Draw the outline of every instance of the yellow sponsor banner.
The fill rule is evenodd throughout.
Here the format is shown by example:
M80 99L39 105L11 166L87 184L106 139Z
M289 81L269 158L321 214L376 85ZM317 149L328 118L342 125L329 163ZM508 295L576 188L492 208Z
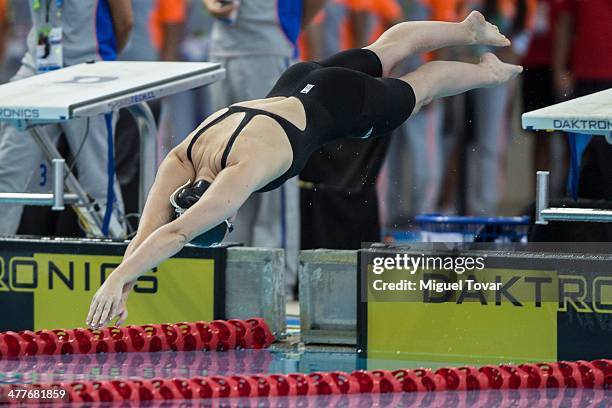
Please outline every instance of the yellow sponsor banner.
M10 262L18 262L14 267L19 279L13 281L17 284L11 290L32 292L34 296L34 330L46 329L83 327L92 297L100 286L104 276L108 276L120 262L123 257L104 255L84 255L49 253L35 253L33 257L24 258L21 262L18 258L12 258ZM140 324L206 320L214 320L214 259L172 258L140 278L128 301L129 318L126 324Z
M405 271L389 270L382 275L373 274L370 266L366 282L368 297L366 313L367 331L366 345L368 359L383 359L457 363L492 363L538 361L555 361L557 357L557 335L558 279L555 271L532 270L486 269L458 275L453 272L419 271L412 275ZM381 280L388 283L394 283L393 290L375 290L382 287ZM452 288L440 286L438 292L428 281L438 283L453 284ZM488 284L475 289L474 282Z

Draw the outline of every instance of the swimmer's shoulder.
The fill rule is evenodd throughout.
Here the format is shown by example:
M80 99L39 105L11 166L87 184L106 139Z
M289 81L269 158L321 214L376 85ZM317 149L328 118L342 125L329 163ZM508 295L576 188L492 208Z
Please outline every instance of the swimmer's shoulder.
M170 151L166 157L166 160L172 161L177 163L175 164L192 164L187 155L187 150L190 142L189 138L187 138L178 145L172 149Z
M196 127L177 147L171 151L174 152L182 159L188 160L187 153L189 146L192 142L193 138L202 128L206 126L217 118L221 116L228 111L228 108L223 108L209 116Z
M202 127L213 121L224 114L230 109L228 108L223 108L215 112L206 118L194 131L195 132L201 128Z

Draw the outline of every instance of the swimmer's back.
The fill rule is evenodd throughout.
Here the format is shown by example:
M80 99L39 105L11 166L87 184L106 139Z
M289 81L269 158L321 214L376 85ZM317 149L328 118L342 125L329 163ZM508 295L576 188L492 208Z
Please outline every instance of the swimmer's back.
M292 148L282 127L273 118L263 115L254 116L235 137L232 144L232 137L246 115L244 112L236 112L223 117L229 110L225 108L216 112L209 117L180 144L179 150L185 158L189 155L196 171L198 179L213 180L223 167L223 154L227 154L226 165L234 164L242 160L259 160L264 161L274 174L285 169L290 165L292 158ZM285 117L298 127L304 127L306 119L301 104L298 100L291 101L286 98L279 97L242 102L235 105L263 110ZM218 118L222 118L218 122L208 126Z

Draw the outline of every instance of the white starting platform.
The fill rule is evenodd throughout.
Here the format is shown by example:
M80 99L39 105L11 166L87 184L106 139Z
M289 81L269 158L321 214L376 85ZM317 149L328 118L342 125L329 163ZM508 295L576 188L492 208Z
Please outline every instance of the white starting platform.
M537 110L523 114L522 118L523 129L530 130L558 131L605 136L611 141L612 131L612 89L604 91L571 100Z
M90 236L101 237L103 220L97 206L71 173L54 145L38 130L38 126L67 121L71 119L95 116L127 108L136 121L140 134L141 151L140 170L140 209L142 210L148 192L154 180L156 169L156 126L152 113L145 102L203 86L225 78L225 71L218 63L162 62L95 62L81 64L0 85L0 119L20 129L29 131L44 152L45 156L53 165L56 183L51 194L15 193L0 193L0 202L36 205L49 205L58 210L63 209L64 203L71 204L90 228L87 232ZM110 236L120 238L123 232L118 230L110 230Z
M607 142L612 144L612 88L604 91L578 98L526 113L522 115L522 125L525 130L560 131L570 133L606 137ZM599 222L612 222L612 211L605 210L578 208L549 208L549 172L541 171L537 173L536 214L536 223L545 225L549 221L576 221Z

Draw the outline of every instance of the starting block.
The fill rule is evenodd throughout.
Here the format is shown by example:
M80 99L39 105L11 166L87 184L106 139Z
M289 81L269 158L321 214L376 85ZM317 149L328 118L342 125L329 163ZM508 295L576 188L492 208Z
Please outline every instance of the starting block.
M522 115L522 125L525 130L560 131L581 136L582 139L587 138L581 149L585 148L590 136L604 136L608 142L612 145L612 88L604 91L578 98L526 113ZM536 210L536 224L546 224L550 221L576 221L599 222L612 222L612 211L597 209L567 208L549 208L549 172L538 172L537 177ZM572 146L570 180L573 180L571 190L576 193L579 168L582 151Z
M50 163L62 158L56 148L37 128L41 125L63 122L71 119L95 116L126 108L135 118L140 134L141 151L140 172L140 206L142 210L148 192L153 182L156 170L156 125L150 110L145 102L212 83L224 78L226 72L218 63L161 62L91 62L77 65L0 85L0 119L22 130L27 130L35 139ZM57 161L53 170L60 176L52 194L0 193L0 202L36 205L53 205L55 209L63 209L63 202L73 204L90 229L88 234L101 238L103 221L97 207L64 163ZM57 197L65 188L60 183L64 178L68 193L63 200ZM112 237L121 238L124 232L118 228L109 232Z
M612 357L612 276L609 265L612 260L612 252L609 245L596 254L588 254L593 248L564 253L560 248L541 246L523 250L490 250L464 248L444 249L415 244L405 248L373 248L359 251L358 309L357 314L357 347L368 360L368 369L400 367L407 361L442 362L457 364L484 363L490 364L592 359ZM416 269L411 260L422 260Z
M522 125L525 130L561 131L566 132L605 136L610 143L612 143L612 89L611 89L567 101L526 113L522 115Z
M253 316L261 316L276 335L281 336L285 330L284 252L280 249L250 248L228 245L211 248L204 248L188 245L176 255L139 277L128 301L129 316L127 324L142 324L225 319L247 319ZM11 311L0 316L0 331L12 331L83 327L92 297L107 277L121 262L127 243L103 239L34 238L0 238L0 308Z

